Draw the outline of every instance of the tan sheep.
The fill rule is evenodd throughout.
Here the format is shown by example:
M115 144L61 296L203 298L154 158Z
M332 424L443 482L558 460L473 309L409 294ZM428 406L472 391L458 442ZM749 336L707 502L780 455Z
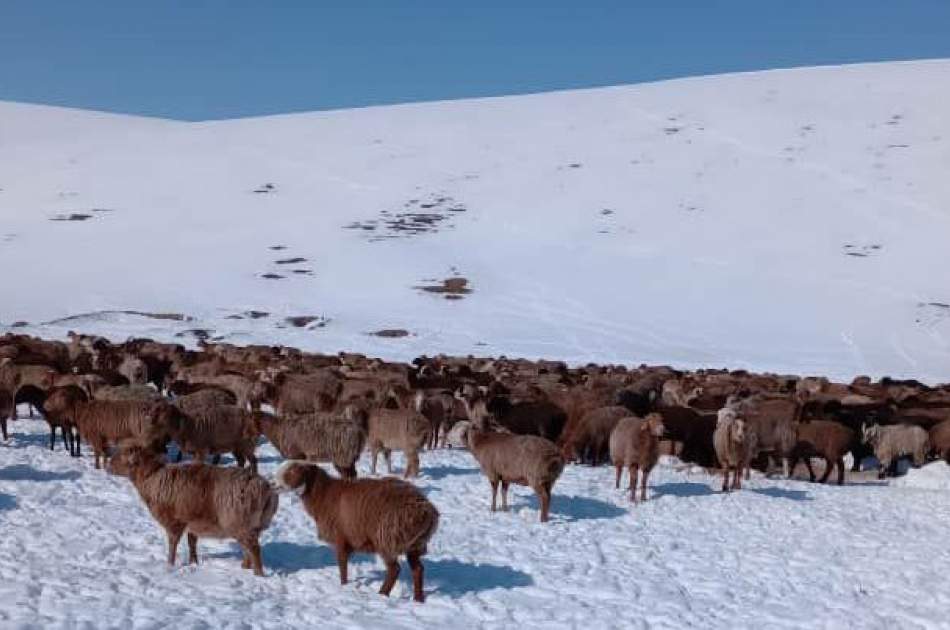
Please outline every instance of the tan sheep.
M531 435L518 435L484 430L484 421L474 421L469 428L467 439L469 448L490 483L492 490L491 512L496 511L496 499L499 482L502 488L502 510L508 510L507 496L509 485L513 483L530 487L537 494L540 504L540 522L547 522L553 486L564 469L564 461L555 444L547 439Z
M630 500L636 503L636 493L638 473L642 471L640 501L647 501L647 480L659 457L659 440L665 430L661 416L653 412L644 419L633 417L622 418L610 434L609 445L611 460L616 470L615 487L619 489L624 467L629 470L630 480Z
M439 513L423 494L409 483L394 478L342 481L331 477L317 465L308 462L290 461L282 464L275 477L280 487L298 492L307 513L315 520L319 538L335 547L342 585L348 582L348 559L353 552L377 553L386 564L387 574L379 592L388 596L398 577L399 572L398 557L405 554L413 576L414 600L424 602L422 555L426 555L428 543L438 528Z
M343 478L353 480L356 476L356 464L366 442L366 413L352 405L346 407L341 414L333 413L315 413L297 416L277 417L263 413L257 415L259 429L284 458L290 459L332 463Z
M242 469L195 465L165 465L160 457L149 448L124 443L110 463L111 472L129 477L153 517L165 530L168 540L168 564L175 565L178 544L183 534L187 533L190 563L198 564L197 541L200 536L216 538L233 538L241 545L244 556L242 568L252 568L255 575L264 576L259 539L261 534L269 525L278 507L278 494L268 481L252 472Z
M756 434L748 430L745 420L733 408L727 407L718 412L717 424L713 437L714 446L716 454L723 471L723 482L722 491L726 492L730 489L729 482L730 469L734 473L731 489L736 490L741 489L741 481L742 471L748 467L756 447Z
M420 468L419 453L428 441L432 430L429 420L421 414L421 407L424 395L420 390L415 397L413 407L409 409L396 409L378 408L371 411L368 420L367 445L371 454L371 473L376 474L378 453L382 452L387 466L387 472L392 474L391 455L392 450L400 450L404 452L407 462L404 477L417 476Z

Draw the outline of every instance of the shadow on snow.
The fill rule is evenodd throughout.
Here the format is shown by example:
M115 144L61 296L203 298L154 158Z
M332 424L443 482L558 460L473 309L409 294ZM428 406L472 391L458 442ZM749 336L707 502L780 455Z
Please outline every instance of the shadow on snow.
M26 465L19 464L0 468L0 480L5 481L34 481L38 482L57 481L75 480L81 477L81 473L74 471L59 472L39 470Z
M15 497L4 493L0 493L0 511L14 510L17 506L17 503Z
M654 497L657 498L664 496L689 497L710 496L717 493L708 485L703 483L689 482L670 482L662 484L653 487Z
M810 501L814 499L806 491L785 489L776 487L768 488L755 488L749 489L749 492L775 498L780 498L798 501Z

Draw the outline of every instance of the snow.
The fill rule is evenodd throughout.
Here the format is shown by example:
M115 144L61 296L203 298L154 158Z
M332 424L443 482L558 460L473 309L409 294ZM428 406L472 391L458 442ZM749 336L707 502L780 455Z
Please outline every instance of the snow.
M319 351L350 350L397 360L436 353L545 357L577 362L669 363L682 367L722 366L849 378L858 373L947 381L950 233L950 59L726 75L603 89L199 123L186 123L0 102L0 328L62 338L71 329L121 339L133 335L195 343L195 329L234 343L282 343ZM49 452L44 422L20 419L0 452L0 628L314 627L731 628L867 627L933 628L946 625L949 493L947 475L945 464L932 464L890 484L857 477L842 487L754 476L741 493L720 494L718 478L667 458L651 476L651 501L633 508L607 468L569 467L555 487L551 523L541 525L531 492L516 487L512 512L489 514L489 486L465 449L426 451L419 486L443 513L426 562L427 604L412 603L406 567L392 599L377 596L383 566L364 555L351 565L352 584L340 587L334 558L293 495L286 495L264 539L265 579L243 572L234 542L201 541L199 567L165 567L165 540L127 480L93 470L91 458ZM459 275L472 291L456 301L417 289ZM281 460L264 444L262 472L270 477ZM406 232L406 212L440 214L415 221L425 233ZM285 320L296 315L321 318L298 328ZM405 329L402 338L368 335L383 329Z
M906 474L893 480L891 484L896 487L946 491L950 489L950 467L944 461L937 461L918 468L908 468Z
M158 628L171 624L187 628L394 627L448 626L462 628L523 627L671 628L802 627L933 628L943 623L950 596L941 572L950 558L945 542L950 511L950 494L913 492L875 483L836 486L754 477L742 491L725 495L718 491L720 480L666 457L650 478L650 501L632 508L625 490L614 490L612 469L569 466L555 487L551 522L538 524L538 503L527 489L514 487L511 513L489 513L490 489L467 450L449 449L423 453L420 487L443 515L425 561L427 603L413 603L407 566L390 600L376 594L383 577L383 565L372 556L357 556L351 566L352 584L340 587L333 550L316 539L315 528L293 493L283 494L275 520L262 539L266 576L260 579L240 569L240 554L235 542L200 540L198 566L165 566L165 536L149 516L128 480L93 469L91 458L70 459L60 447L49 453L45 422L20 419L0 464L0 593L0 627ZM263 475L272 476L281 460L268 444L261 448ZM359 474L368 474L368 457L363 457ZM404 461L396 455L397 473Z
M847 380L861 373L946 381L950 293L940 272L949 263L945 239L950 230L950 61L935 60L759 72L588 90L198 123L175 122L0 102L0 264L5 272L0 323L29 322L24 331L60 338L71 328L120 338L138 333L168 340L195 328L236 343L277 342L323 351L351 350L402 361L422 353L495 354L587 361L712 366L822 374ZM370 238L396 234L379 221L407 211L447 215L434 233L374 241ZM457 274L469 279L472 293L455 302L413 288ZM102 311L185 313L192 321L172 322ZM294 328L285 316L323 316L326 325ZM397 339L368 335L380 329L403 329L411 334ZM271 314L261 319L230 319L252 309ZM50 221L74 213L92 215L86 221ZM375 231L344 226L378 221ZM280 265L275 261L299 257L307 261Z

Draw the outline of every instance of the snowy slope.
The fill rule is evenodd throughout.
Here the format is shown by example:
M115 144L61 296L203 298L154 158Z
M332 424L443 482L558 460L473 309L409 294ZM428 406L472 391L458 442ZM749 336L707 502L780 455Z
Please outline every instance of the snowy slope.
M857 373L903 375L947 381L950 288L946 280L950 221L950 60L756 72L593 90L200 123L182 123L16 104L0 104L0 267L3 271L0 323L30 322L26 330L57 337L72 329L116 335L143 334L164 338L199 327L233 342L285 342L316 350L355 350L397 359L435 352L548 356L578 362L591 360L741 367L848 377ZM408 211L443 214L436 232L413 235L386 227L384 220ZM472 293L455 302L413 288L457 274L469 279ZM100 312L106 310L181 313L194 319L181 323ZM308 329L283 325L283 317L320 316L331 321ZM386 328L406 329L409 337L382 340L366 333ZM271 313L261 319L231 319L250 309ZM71 213L92 214L86 221L50 221ZM279 266L275 260L299 257L307 261ZM344 227L375 221L375 230Z
M489 487L470 454L457 449L423 453L420 487L441 511L440 527L425 558L427 603L413 604L407 567L389 600L376 594L385 572L377 559L359 554L350 565L351 585L340 587L333 549L316 540L315 529L294 495L283 495L274 522L261 539L266 577L256 578L240 568L240 551L233 541L199 541L199 567L165 567L165 535L149 516L128 480L94 470L89 456L73 460L61 450L49 453L45 422L19 420L11 444L0 449L0 626L7 628L316 628L556 628L932 628L945 627L950 595L945 576L950 493L865 483L840 487L754 477L740 493L719 494L720 480L664 462L651 475L651 500L632 509L624 491L614 490L612 469L570 466L555 487L550 523L537 523L537 502L526 489L514 487L513 511L491 515ZM272 475L280 459L269 444L262 448L264 475ZM359 465L360 475L368 473L368 456Z

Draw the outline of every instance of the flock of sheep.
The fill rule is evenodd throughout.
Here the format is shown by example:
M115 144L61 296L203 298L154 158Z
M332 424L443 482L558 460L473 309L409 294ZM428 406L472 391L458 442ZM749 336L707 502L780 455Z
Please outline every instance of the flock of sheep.
M422 557L439 524L439 511L407 480L392 478L357 478L356 461L368 449L374 475L380 452L391 474L391 451L402 451L406 460L405 479L420 474L422 450L454 445L468 447L490 484L494 512L500 485L502 509L507 509L509 484L527 485L539 496L541 522L547 521L554 486L567 464L613 464L619 489L624 468L629 471L631 501L647 500L647 479L664 447L684 461L723 471L723 491L739 488L753 466L767 472L779 460L787 477L803 459L814 482L813 458L824 459L823 483L836 467L838 484L844 483L847 453L851 453L855 471L866 456L876 455L882 476L896 471L897 460L909 456L915 466L950 455L950 386L929 387L915 381L857 379L846 385L819 378L711 370L684 372L665 367L584 366L572 369L560 362L488 358L420 357L408 366L354 354L322 355L285 347L201 344L199 351L139 338L115 345L104 338L71 333L66 343L10 334L0 336L0 426L5 441L19 403L40 411L50 426L50 449L55 449L57 429L68 453L79 458L83 441L93 451L96 466L129 478L150 512L168 534L168 562L174 565L181 536L187 535L190 563L197 563L198 537L233 538L244 551L243 567L264 575L259 538L277 512L279 491L294 491L316 524L319 537L335 548L343 584L352 552L377 553L388 569L380 592L388 595L399 575L398 557L405 556L412 572L415 600L424 601ZM286 459L272 481L257 475L256 448L262 436ZM239 466L219 467L220 456L231 453ZM169 463L167 454L191 458L187 464ZM331 463L339 477L327 473L318 463Z

